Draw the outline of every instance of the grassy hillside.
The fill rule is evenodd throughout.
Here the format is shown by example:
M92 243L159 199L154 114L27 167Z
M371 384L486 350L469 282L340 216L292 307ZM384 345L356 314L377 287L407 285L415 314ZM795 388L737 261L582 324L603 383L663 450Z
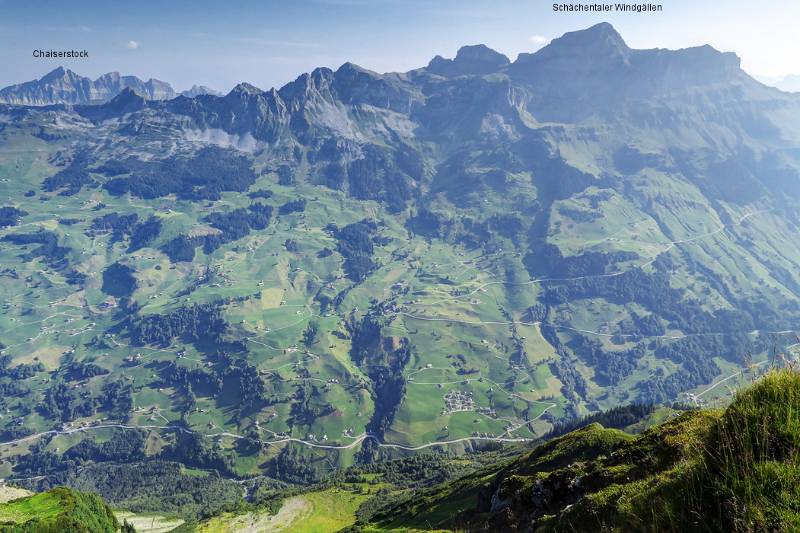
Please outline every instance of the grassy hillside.
M9 413L0 423L0 455L12 459L0 467L3 476L28 477L52 473L53 468L17 466L22 455L69 450L85 437L104 442L116 431L124 440L135 427L147 433L148 448L125 461L158 455L174 439L180 425L227 455L227 475L277 475L292 446L301 450L303 467L281 474L286 481L318 481L331 462L342 468L356 462L363 447L381 441L384 458L441 445L460 452L492 439L535 439L550 430L554 421L636 401L670 401L688 394L700 404L726 394L727 387L708 388L712 381L736 385L746 358L764 363L769 349L786 347L794 339L785 324L734 323L729 310L743 307L733 299L722 301L697 274L705 260L677 253L670 241L735 229L742 240L760 242L760 235L790 235L766 212L731 227L712 219L660 238L661 248L643 242L650 233L629 236L625 243L639 242L640 263L592 267L583 284L561 280L561 268L580 269L552 259L554 273L531 276L524 261L523 227L511 234L487 229L481 247L466 239L474 229L451 235L424 230L409 211L398 215L379 202L356 199L316 184L301 172L291 184L283 184L267 153L252 159L258 175L248 195L230 191L207 203L167 197L156 200L114 195L99 187L64 196L41 190L43 180L59 171L57 154L70 148L66 142L44 142L22 126L10 126L0 134L0 174L15 177L0 184L0 191L26 211L17 225L0 229L0 293L6 300L0 311L0 348L7 359L0 369L1 406ZM193 261L172 260L164 247L183 234L195 239L217 231L209 215L240 212L258 204L274 208L267 229L255 229L212 250L197 245ZM142 323L149 326L201 305L215 305L225 323L217 330L167 336L142 335ZM506 206L502 194L487 193L488 205L461 207L437 202L436 223L459 229L468 220L494 221ZM594 198L606 222L593 225L610 253L621 250L626 221L636 217ZM651 311L668 303L667 316L681 317L696 296L708 311L727 310L716 319L668 320ZM369 263L343 243L350 234L359 235L375 264L363 278L349 270ZM573 226L564 213L580 218L573 209L557 210L560 230L547 230L555 243ZM162 228L140 248L131 251L135 234L146 234L153 216ZM712 256L730 254L735 242L708 242ZM593 239L568 239L571 248L597 253ZM297 200L306 200L303 212L283 209ZM233 371L219 352L231 353L239 371ZM129 229L112 217L138 217ZM364 219L379 221L374 229L357 225ZM190 466L217 469L218 460ZM134 137L130 150L147 152ZM665 299L648 297L657 289L666 291ZM112 159L112 154L100 154L97 165ZM390 354L373 348L391 345Z
M263 510L244 513L228 513L213 518L199 525L196 530L197 533L225 533L231 531L259 531L305 533L318 533L328 531L338 531L354 524L358 507L368 499L375 496L376 490L355 491L335 488L293 496L285 500L277 512L273 514Z
M797 452L800 441L800 374L793 370L773 371L739 394L726 410L693 410L635 436L593 424L558 438L506 464L487 468L454 482L436 486L402 503L387 506L359 529L366 531L402 530L406 528L429 529L559 532L576 531L794 531L800 529L800 463Z
M57 488L49 491L20 498L0 505L0 531L7 533L61 533L65 532L82 533L116 533L120 526L111 509L96 495L77 492L64 488Z

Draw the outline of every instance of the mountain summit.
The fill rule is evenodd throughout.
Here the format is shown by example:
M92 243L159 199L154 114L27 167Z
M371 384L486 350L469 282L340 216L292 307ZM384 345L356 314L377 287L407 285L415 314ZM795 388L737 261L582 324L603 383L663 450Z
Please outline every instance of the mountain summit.
M190 89L182 91L180 94L186 97L191 98L198 96L205 95L221 96L223 94L216 90L211 88L204 85L200 85L194 84Z
M497 71L509 64L509 59L504 55L491 49L483 44L466 46L459 49L455 59L445 59L437 55L427 66L427 71L447 77L463 75L485 75Z
M640 90L646 85L654 90L661 83L679 78L680 84L671 84L673 88L690 86L739 74L739 58L734 54L720 52L707 45L677 50L655 49L631 49L610 23L601 23L586 29L567 33L536 52L520 54L516 61L510 66L509 72L519 79L550 86L569 86L592 84L600 84L615 91L623 84L631 90Z
M36 106L56 104L96 104L109 101L126 88L132 89L145 98L151 100L164 100L173 98L177 95L170 84L156 79L142 80L134 76L123 76L116 72L107 73L94 80L81 76L70 70L59 66L39 79L7 87L0 90L0 102L18 105L32 105Z

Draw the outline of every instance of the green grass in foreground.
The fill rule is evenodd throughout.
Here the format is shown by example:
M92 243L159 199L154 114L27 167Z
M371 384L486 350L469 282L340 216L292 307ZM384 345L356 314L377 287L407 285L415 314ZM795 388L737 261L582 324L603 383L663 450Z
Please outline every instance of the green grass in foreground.
M0 531L7 533L61 533L65 532L78 533L114 533L119 529L120 525L110 508L96 495L76 492L65 488L57 488L49 491L18 499L0 505Z
M718 495L724 495L720 514L734 517L733 527L756 531L800 530L800 415L800 373L792 371L773 372L753 386L740 392L711 433L706 450L704 485Z
M636 437L594 423L553 440L507 464L498 464L460 479L417 492L410 498L382 508L365 527L364 531L392 531L406 528L464 530L512 530L523 526L537 532L590 531L626 532L631 531L747 531L800 531L800 373L793 370L774 370L740 393L726 410L712 409L690 411L651 428Z
M256 511L238 514L228 513L213 518L196 528L196 533L222 533L230 531L262 531L304 533L319 533L334 532L352 525L356 522L356 512L359 506L371 496L369 489L362 490L343 490L338 487L291 497L284 500L277 513L271 514L265 511Z
M800 527L800 463L797 458L800 441L800 374L792 370L772 371L751 386L739 392L727 410L706 410L690 413L649 430L629 444L621 447L611 455L583 468L586 481L607 478L600 490L588 490L585 499L542 522L542 531L561 531L568 527L597 528L613 531L797 531Z

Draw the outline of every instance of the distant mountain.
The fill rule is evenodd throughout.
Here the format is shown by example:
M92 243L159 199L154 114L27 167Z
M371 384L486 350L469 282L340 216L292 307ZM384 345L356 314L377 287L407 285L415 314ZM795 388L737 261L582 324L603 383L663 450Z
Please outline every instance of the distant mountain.
M180 92L181 95L186 97L191 98L202 95L222 96L224 94L222 92L215 90L203 85L193 85L190 89L186 90Z
M175 97L176 93L169 83L154 79L144 81L134 76L122 76L116 72L107 73L93 81L89 78L81 76L68 69L59 67L37 80L30 81L0 89L0 102L12 104L38 106L56 104L97 104L109 101L126 88L130 88L147 99L152 100L167 100ZM211 91L206 88L194 87L189 91Z
M764 76L758 77L759 80L768 85L773 86L783 91L790 92L800 92L800 75L796 74L776 77L768 77Z
M447 77L467 75L480 75L495 72L509 64L509 59L504 55L491 49L484 45L465 46L459 49L454 59L446 59L439 56L434 57L427 66L427 71Z

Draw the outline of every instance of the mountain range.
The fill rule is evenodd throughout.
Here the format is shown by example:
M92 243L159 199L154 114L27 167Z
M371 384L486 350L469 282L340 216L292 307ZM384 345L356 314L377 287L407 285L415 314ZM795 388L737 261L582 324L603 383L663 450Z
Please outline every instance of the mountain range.
M68 69L58 67L39 79L6 87L0 90L0 102L17 105L43 106L57 104L97 104L107 102L116 96L124 89L128 88L148 99L155 100L169 100L180 94L190 98L201 94L220 94L205 86L194 85L191 89L177 93L168 83L154 79L144 81L134 76L122 76L117 72L107 73L94 80L79 75Z
M436 57L423 67L402 73L376 73L350 63L302 74L283 87L263 90L242 82L227 94L166 97L168 90L108 84L100 97L81 82L67 82L59 105L0 105L0 296L0 392L0 478L35 479L36 488L67 484L145 509L178 513L185 499L163 483L180 479L181 468L218 473L195 483L218 495L217 511L242 494L240 485L223 479L259 477L249 493L324 480L333 468L377 465L397 473L424 451L472 452L532 443L563 425L629 404L684 409L727 401L733 389L782 357L797 359L800 300L800 96L760 84L741 69L738 56L703 46L678 50L630 48L611 25L604 23L565 35L513 61L483 45L465 46L451 59ZM23 102L53 103L52 82L32 85ZM186 514L209 515L206 498L193 496ZM141 488L122 493L112 488L134 475ZM160 477L158 499L148 476ZM57 81L75 77L57 70ZM431 466L431 479L445 474Z
M773 86L787 92L791 92L795 93L800 92L800 75L794 74L782 76L759 76L758 79L768 85Z

